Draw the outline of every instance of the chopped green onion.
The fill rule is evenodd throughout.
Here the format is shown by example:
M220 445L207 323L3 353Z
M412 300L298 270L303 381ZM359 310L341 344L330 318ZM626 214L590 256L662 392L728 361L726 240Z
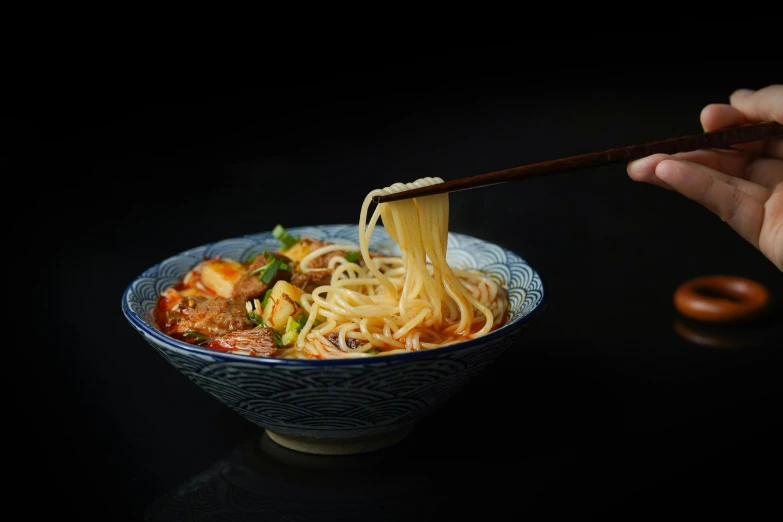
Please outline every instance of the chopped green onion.
M271 262L263 273L258 279L266 284L269 284L280 268L282 261L276 258Z
M192 330L188 330L183 333L183 337L189 338L193 338L197 345L201 345L205 344L210 341L208 337L196 331Z
M285 333L281 336L279 344L282 346L287 347L292 346L296 341L298 337L298 333L294 331L290 331Z
M271 264L266 264L268 265L265 265L256 269L249 273L247 277L257 274L266 270L270 265Z
M290 235L282 225L278 224L273 230L273 236L282 242L284 249L290 248L294 244L299 241L300 237Z
M257 274L265 270L269 267L269 263L260 267L247 274L247 277ZM264 259L269 259L273 257L265 249L261 255ZM252 263L258 256L254 256L247 262Z
M255 255L253 255L248 258L247 257L246 263L251 264L254 262L257 256Z
M286 325L285 332L282 336L280 342L282 346L292 346L298 337L299 333L307 321L308 317L306 313L304 313L297 319L289 316Z
M380 353L378 349L374 348L371 349L366 352L366 353L370 355L376 355Z
M302 329L306 323L308 319L308 315L307 314L303 312L300 317L295 321L298 323L299 327L297 331L301 331L301 327Z
M263 322L261 317L257 314L253 312L249 312L247 315L249 320L256 325L261 325Z
M348 252L345 257L346 261L354 263L358 261L360 258L360 256L358 252Z
M256 269L249 273L247 276L248 277L261 273L259 280L267 284L268 284L279 270L286 271L290 271L288 264L279 259L274 258L272 262Z
M282 341L282 337L280 333L276 331L273 327L267 325L263 325L263 327L270 328L272 332L273 339L277 347L283 347Z
M290 316L289 315L286 326L285 330L286 334L292 332L297 333L301 330L301 326L297 320Z
M267 303L272 290L272 288L268 288L266 292L263 299L261 306L262 310L265 309Z

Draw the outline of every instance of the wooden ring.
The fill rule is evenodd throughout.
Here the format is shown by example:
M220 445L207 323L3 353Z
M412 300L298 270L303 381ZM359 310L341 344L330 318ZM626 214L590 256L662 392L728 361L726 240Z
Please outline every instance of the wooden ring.
M698 277L685 282L677 288L674 294L674 304L677 310L685 316L701 321L716 323L729 323L746 321L758 317L768 305L770 296L766 287L750 279L734 276L717 275Z

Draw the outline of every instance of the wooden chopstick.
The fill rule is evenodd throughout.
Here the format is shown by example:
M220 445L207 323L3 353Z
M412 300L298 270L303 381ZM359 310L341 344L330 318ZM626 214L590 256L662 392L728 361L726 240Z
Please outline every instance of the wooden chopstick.
M727 149L731 145L783 136L783 125L776 122L762 122L731 127L709 132L617 148L531 164L488 173L451 180L436 184L391 194L376 196L372 199L376 203L381 203L473 188L526 179L573 170L626 162L658 153L671 154L709 148Z

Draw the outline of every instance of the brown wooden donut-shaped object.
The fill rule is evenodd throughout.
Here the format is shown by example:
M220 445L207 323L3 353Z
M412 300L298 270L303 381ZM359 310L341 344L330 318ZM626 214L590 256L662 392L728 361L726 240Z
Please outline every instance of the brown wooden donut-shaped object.
M728 323L748 321L758 317L766 308L769 302L769 292L766 287L755 281L737 276L716 275L699 277L687 281L678 287L674 294L674 304L677 310L685 316L701 321L717 323Z

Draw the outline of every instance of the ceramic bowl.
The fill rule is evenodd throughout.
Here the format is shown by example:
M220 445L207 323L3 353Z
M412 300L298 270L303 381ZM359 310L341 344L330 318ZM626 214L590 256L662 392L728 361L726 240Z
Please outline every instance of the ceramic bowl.
M176 282L205 257L218 256L236 259L245 259L264 250L275 251L280 244L270 231L221 241L184 251L149 268L131 282L122 296L122 310L128 321L147 343L198 386L250 421L264 428L271 439L287 448L314 454L346 454L370 451L394 444L410 433L416 422L431 414L514 343L524 326L544 308L545 294L541 276L519 255L492 243L460 233L449 232L446 261L453 267L482 269L507 288L510 300L510 318L506 325L482 337L439 348L396 355L334 360L302 360L255 357L219 352L176 340L160 332L152 316L159 293ZM290 228L291 234L323 240L357 242L358 224ZM375 228L370 245L371 250L393 255L399 254L399 249L380 226Z

